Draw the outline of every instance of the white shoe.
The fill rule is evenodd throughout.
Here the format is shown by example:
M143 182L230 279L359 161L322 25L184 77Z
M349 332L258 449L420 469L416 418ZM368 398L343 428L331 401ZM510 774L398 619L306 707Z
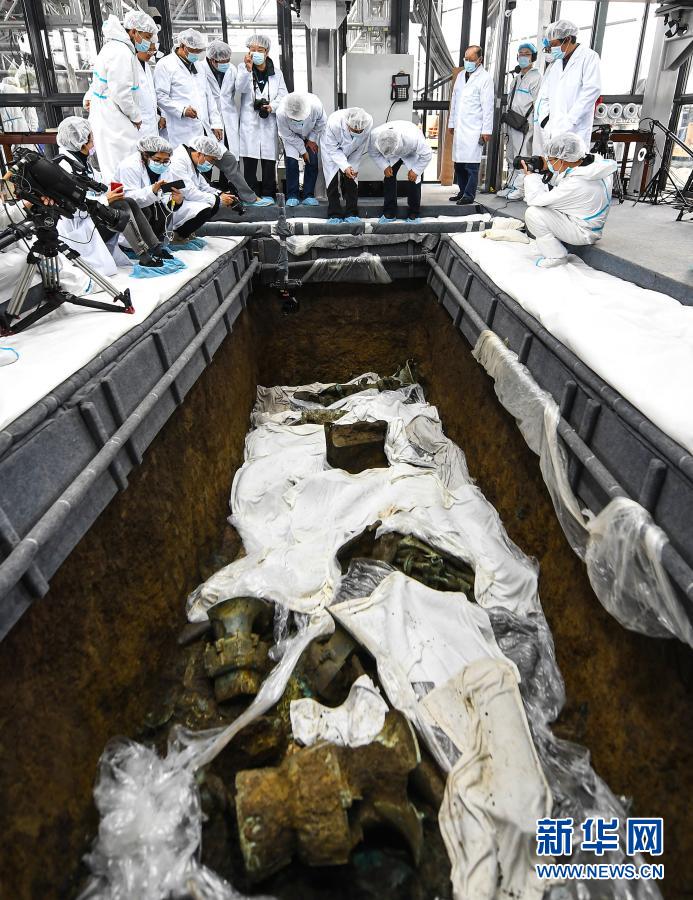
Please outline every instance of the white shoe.
M509 194L512 189L509 187L507 187L497 192L496 196L504 198L507 198Z
M567 256L558 258L552 257L540 257L535 263L536 266L542 268L550 268L560 266L566 264L568 260Z
M518 201L524 199L524 193L520 191L515 188L509 190L506 196L509 201Z

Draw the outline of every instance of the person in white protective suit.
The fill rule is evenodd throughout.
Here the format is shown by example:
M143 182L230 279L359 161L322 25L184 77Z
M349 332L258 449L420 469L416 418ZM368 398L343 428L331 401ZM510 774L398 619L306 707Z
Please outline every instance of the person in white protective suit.
M0 106L0 122L3 132L35 132L39 130L38 116L36 110L31 107L18 107ZM19 79L15 76L8 76L0 82L0 93L24 93L23 89L20 85Z
M236 91L240 98L240 154L243 161L244 176L249 185L263 198L274 198L276 194L276 161L278 153L278 137L276 111L281 100L288 93L282 72L276 69L273 61L269 56L271 41L266 35L254 34L246 40L248 51L242 64L238 69L236 81ZM257 180L257 167L259 161L261 169L261 181Z
M567 20L558 20L548 26L544 42L546 52L551 55L553 62L544 76L541 95L548 102L542 107L538 124L541 130L541 138L545 144L549 138L568 131L579 134L589 150L591 146L593 122L595 105L601 93L601 76L599 55L587 46L577 43L578 25Z
M165 128L165 118L161 116L159 112L154 81L154 67L149 61L156 56L157 48L156 42L152 42L150 48L146 51L136 53L139 65L140 79L137 95L138 101L142 114L142 124L139 137L154 136L159 136L162 124Z
M286 163L287 206L296 206L302 203L307 206L317 206L318 202L314 195L319 171L318 153L320 139L326 127L327 119L322 102L315 94L304 92L292 92L282 99L277 110L277 120L278 130L284 146ZM300 198L299 175L299 159L303 159L304 164L303 183L303 199Z
M613 175L617 168L617 162L594 154L588 155L583 138L575 133L568 132L552 137L546 145L545 174L529 174L525 165L525 194L528 207L525 213L525 222L528 232L535 238L535 248L539 257L535 264L540 267L551 267L567 262L567 252L563 241L576 246L593 244L600 239L608 214L611 203Z
M236 66L230 61L232 50L228 44L220 40L214 40L208 46L204 68L210 94L216 106L223 124L223 142L237 160L240 156L239 133L239 112L235 103L237 70Z
M154 80L159 108L166 121L168 139L174 147L187 143L211 130L217 139L221 139L223 132L222 120L213 97L210 92L203 58L207 41L204 35L191 27L180 32L176 37L177 44L171 52L158 61L155 67Z
M98 155L101 173L106 182L112 181L118 162L134 150L142 123L142 112L136 96L140 88L141 68L135 53L148 50L158 29L152 18L141 10L135 10L127 14L122 25L114 15L110 15L103 27L104 44L96 59L93 71L89 110L89 119Z
M129 259L118 249L118 240L121 233L137 256L139 266L150 270L149 275L166 274L164 264L165 250L136 203L124 195L123 187L96 194L90 198L109 207L120 214L119 224L108 225L87 211L78 210L71 218L61 216L57 224L58 233L68 245L78 252L82 259L103 275L110 276L116 273L118 266L130 266ZM81 174L97 182L103 182L102 174L93 168L90 161L95 150L89 121L76 116L65 117L58 128L57 139L59 153L67 157L58 164L68 172ZM142 273L139 268L134 273Z
M372 116L360 107L354 107L335 111L327 118L327 124L320 143L320 152L328 199L328 224L338 224L344 221L348 223L356 223L360 221L358 213L358 172L361 159L368 146L373 123ZM344 200L344 209L342 209L340 190Z
M541 74L533 67L537 57L537 49L533 44L526 42L519 45L517 58L519 71L515 76L508 97L508 107L502 118L507 131L506 155L508 166L508 181L506 187L498 192L498 196L505 197L512 201L524 199L524 172L520 169L513 169L513 160L518 156L531 156L533 151L533 114L541 83Z
M172 220L173 234L172 246L184 244L194 239L196 230L215 215L221 206L230 207L237 199L234 195L216 189L205 180L203 173L210 172L226 151L224 147L214 138L202 135L195 138L187 145L179 145L173 152L168 177L170 181L182 180L185 186L180 191L183 197L182 205L174 209Z
M393 222L397 216L397 175L403 164L407 170L407 184L408 221L418 223L421 203L421 185L422 175L432 158L432 151L420 129L410 121L393 121L376 127L371 132L369 152L374 162L384 175L384 207L380 223Z
M475 198L483 147L492 137L494 92L492 76L483 68L483 52L480 46L472 45L464 53L464 73L460 72L456 79L450 104L448 128L453 137L452 156L458 193L449 199L459 205L471 203Z

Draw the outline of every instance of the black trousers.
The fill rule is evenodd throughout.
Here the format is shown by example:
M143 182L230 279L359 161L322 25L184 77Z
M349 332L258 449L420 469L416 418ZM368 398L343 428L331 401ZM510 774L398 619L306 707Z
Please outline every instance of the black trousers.
M397 175L404 162L400 159L396 164L392 166L392 176L384 177L384 202L383 215L389 218L396 218L397 214ZM421 196L421 183L414 183L407 180L406 184L407 190L408 213L410 218L418 217L420 212Z
M246 182L255 192L260 197L275 197L277 189L276 178L276 160L261 160L251 157L243 157L243 174ZM258 183L257 174L257 165L259 161L261 165L261 181Z
M206 207L198 213L198 214L181 225L176 230L176 234L181 238L186 238L193 234L196 230L208 221L215 215L219 208L220 202L218 195L213 206Z
M346 177L343 173L338 172L327 187L328 209L328 217L358 216L358 185L356 181ZM341 194L344 199L345 209L342 210L340 194L340 186L341 188Z
M141 256L158 245L160 241L159 237L155 234L144 212L132 198L125 198L110 204L110 208L129 214L130 219L123 232L124 236L134 252ZM104 241L111 239L114 233L113 229L99 222L96 227Z

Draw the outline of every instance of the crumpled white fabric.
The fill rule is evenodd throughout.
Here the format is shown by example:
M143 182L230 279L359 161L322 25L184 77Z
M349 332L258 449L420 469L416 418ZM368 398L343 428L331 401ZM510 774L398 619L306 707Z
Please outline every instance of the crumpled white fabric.
M566 454L557 432L560 412L553 398L539 387L529 371L492 331L484 330L479 337L472 353L494 380L496 393L504 407L514 416L529 447L540 456L540 467L561 525L573 549L585 561L590 582L602 605L626 628L655 637L675 637L693 647L693 627L675 592L661 561L662 548L667 540L665 533L654 523L650 514L636 502L625 497L612 499L597 516L582 510L568 479Z
M353 683L348 696L343 704L335 708L327 707L310 698L295 700L290 702L290 717L294 739L305 746L311 746L319 741L326 741L340 746L357 747L365 745L373 741L383 728L389 707L368 675L363 674Z

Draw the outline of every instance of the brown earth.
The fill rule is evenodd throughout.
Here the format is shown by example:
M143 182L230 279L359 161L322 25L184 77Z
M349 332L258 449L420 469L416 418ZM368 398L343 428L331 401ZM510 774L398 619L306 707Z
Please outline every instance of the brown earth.
M56 574L47 596L34 604L0 646L0 827L4 836L0 876L0 896L17 900L75 896L71 872L93 836L97 818L90 798L97 762L106 741L117 734L136 734L160 689L157 674L165 669L184 617L184 597L199 581L221 536L233 472L240 463L256 384L343 380L367 370L389 375L409 356L418 362L428 399L438 406L448 435L464 448L472 475L499 513L513 541L541 564L540 591L569 697L556 732L589 746L596 770L615 792L633 797L632 813L665 818L665 897L678 899L693 895L693 836L688 809L692 781L693 653L674 641L657 641L627 632L601 608L559 527L534 456L525 445L514 422L497 403L491 383L422 282L392 286L318 285L302 290L300 313L284 318L271 294L259 290L208 368L146 454L144 463Z

